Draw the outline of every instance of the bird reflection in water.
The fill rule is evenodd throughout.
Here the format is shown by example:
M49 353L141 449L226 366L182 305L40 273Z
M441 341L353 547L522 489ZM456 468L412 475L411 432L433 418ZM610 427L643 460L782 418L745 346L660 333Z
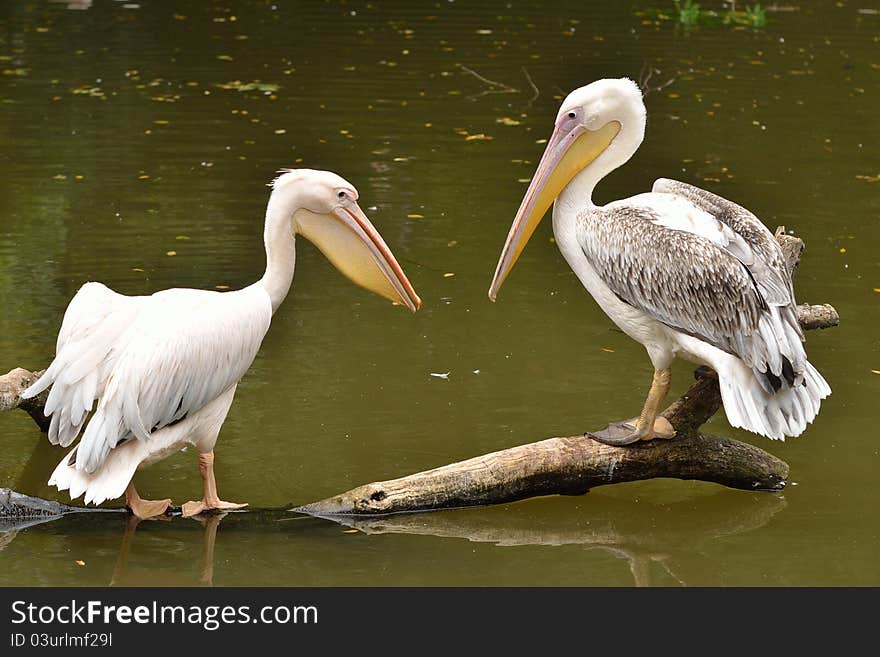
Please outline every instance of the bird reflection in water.
M725 585L709 552L713 544L723 538L750 533L767 525L787 504L784 496L759 493L748 495L731 491L721 491L716 494L665 504L595 495L588 512L574 513L570 508L560 513L552 498L546 502L555 507L536 511L519 504L480 509L464 509L422 514L407 514L370 518L338 517L334 521L369 535L380 534L406 534L465 539L477 543L489 543L504 547L521 546L556 546L579 545L588 550L601 550L628 562L635 586L651 586L669 583L654 565L660 565L672 580L683 586L696 585Z
M129 558L137 529L141 522L172 522L171 518L144 521L131 514L127 516L120 549L109 586L154 586L159 585L182 586L213 586L214 568L214 551L218 528L221 521L228 514L224 512L209 514L202 514L191 519L202 525L204 529L203 533L199 573L196 582L181 581L177 570L141 569L135 570L129 568Z
M129 514L125 519L122 539L110 581L110 586L214 586L214 557L219 525L227 516L226 554L247 555L248 563L265 572L277 572L276 551L266 544L258 552L245 548L256 535L271 542L275 537L285 542L294 538L309 542L332 540L324 545L346 561L350 555L348 539L340 544L334 524L353 529L367 536L396 534L430 536L440 539L459 539L506 548L528 546L577 546L590 551L598 550L626 561L635 586L670 585L730 585L718 563L718 545L732 537L741 537L765 528L788 505L783 495L723 490L664 504L637 497L623 499L593 492L587 505L555 498L491 507L377 517L313 518L281 509L201 515L191 519L178 517L142 521ZM61 542L119 525L118 514L93 512L66 516L77 528L56 533ZM0 531L0 551L27 532L38 532L61 518L57 517L5 524ZM201 524L200 562L193 573L198 529L192 522ZM581 583L596 582L588 569L579 574Z

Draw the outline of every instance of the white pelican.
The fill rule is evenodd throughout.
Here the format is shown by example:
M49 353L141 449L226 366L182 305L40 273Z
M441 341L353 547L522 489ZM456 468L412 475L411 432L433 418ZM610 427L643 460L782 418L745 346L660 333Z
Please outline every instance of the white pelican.
M30 398L52 385L44 411L51 418L49 441L67 447L77 438L96 399L98 403L79 444L57 466L48 483L95 504L125 494L127 504L139 518L163 514L171 502L142 500L131 481L136 470L191 445L196 446L204 491L203 500L183 504L184 515L191 516L208 509L231 509L245 506L220 500L213 472L214 446L239 382L252 363L275 313L288 293L294 274L296 235L302 235L316 245L343 274L364 287L416 311L422 303L391 252L358 205L358 193L351 184L334 173L306 169L284 170L273 182L265 218L264 237L267 265L262 279L238 291L222 292L188 289L168 289L149 296L125 297L94 281L83 285L68 305L58 336L55 358L48 369L22 396Z
M566 261L606 314L625 333L645 346L655 370L651 387L640 416L589 435L604 442L619 445L674 436L675 430L657 412L670 384L670 364L677 355L716 370L727 418L732 425L775 439L799 435L817 415L821 401L832 391L819 373L807 360L797 319L792 285L781 250L771 232L747 209L695 186L659 178L650 192L597 207L591 199L595 185L609 173L629 160L643 140L647 114L638 85L627 79L603 79L571 92L561 105L552 134L507 236L488 295L492 301L551 202L555 240Z

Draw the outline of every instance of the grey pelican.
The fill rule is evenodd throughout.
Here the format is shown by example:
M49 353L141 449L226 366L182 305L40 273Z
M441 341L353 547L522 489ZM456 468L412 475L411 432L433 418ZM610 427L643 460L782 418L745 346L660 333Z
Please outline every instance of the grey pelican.
M391 251L360 208L355 186L333 173L306 169L285 170L273 181L264 223L265 273L259 281L240 290L225 292L174 288L146 296L124 296L95 281L84 284L69 303L57 338L56 355L47 371L21 395L29 398L52 386L44 411L50 417L49 442L67 447L78 437L97 398L97 404L80 442L57 466L48 483L69 492L72 500L84 494L86 503L98 503L124 495L132 513L142 518L163 514L171 503L170 499L153 501L140 498L132 481L136 470L168 456L191 444L196 447L203 486L203 499L183 504L183 515L195 515L207 509L235 509L246 505L220 500L213 469L215 444L239 382L253 361L275 313L287 295L294 275L296 234L309 239L344 274L354 282L415 312L422 303Z
M780 247L769 230L748 209L690 184L660 178L649 192L597 207L592 200L594 188L606 175L629 160L643 140L647 115L639 87L629 79L602 79L571 92L560 106L554 129L510 229L489 290L492 301L551 203L555 241L568 264L610 319L625 333L645 346L654 368L653 382L639 417L611 424L590 436L614 446L674 436L676 430L657 412L670 386L670 365L676 356L713 368L717 373L725 411L730 424L775 439L799 435L818 413L821 400L832 392L820 373L808 362L797 318L792 284Z

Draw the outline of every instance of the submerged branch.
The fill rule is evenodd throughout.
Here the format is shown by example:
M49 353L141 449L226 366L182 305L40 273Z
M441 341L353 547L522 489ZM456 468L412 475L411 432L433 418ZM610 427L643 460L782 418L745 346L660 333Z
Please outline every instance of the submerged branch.
M491 80L485 77L474 70L464 65L459 64L459 68L460 68L467 73L475 77L482 82L505 93L519 93L520 90L503 83Z

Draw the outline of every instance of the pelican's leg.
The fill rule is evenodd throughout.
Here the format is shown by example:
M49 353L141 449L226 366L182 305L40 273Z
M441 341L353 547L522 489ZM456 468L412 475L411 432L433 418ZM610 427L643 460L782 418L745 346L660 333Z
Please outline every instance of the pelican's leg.
M660 405L665 397L670 387L671 373L670 369L655 370L651 388L639 417L628 421L609 424L606 428L598 432L589 432L585 435L601 442L612 445L627 445L642 440L650 440L656 438L671 438L675 436L675 432L668 420L658 415Z
M171 500L167 499L155 501L141 499L137 492L132 481L129 484L125 491L126 504L133 514L141 519L145 519L163 515L171 504Z
M239 509L248 505L221 501L217 493L216 482L213 469L214 453L210 452L199 453L199 468L204 486L204 495L202 501L189 501L182 506L182 516L187 517L194 516L204 511L214 509L218 510Z

